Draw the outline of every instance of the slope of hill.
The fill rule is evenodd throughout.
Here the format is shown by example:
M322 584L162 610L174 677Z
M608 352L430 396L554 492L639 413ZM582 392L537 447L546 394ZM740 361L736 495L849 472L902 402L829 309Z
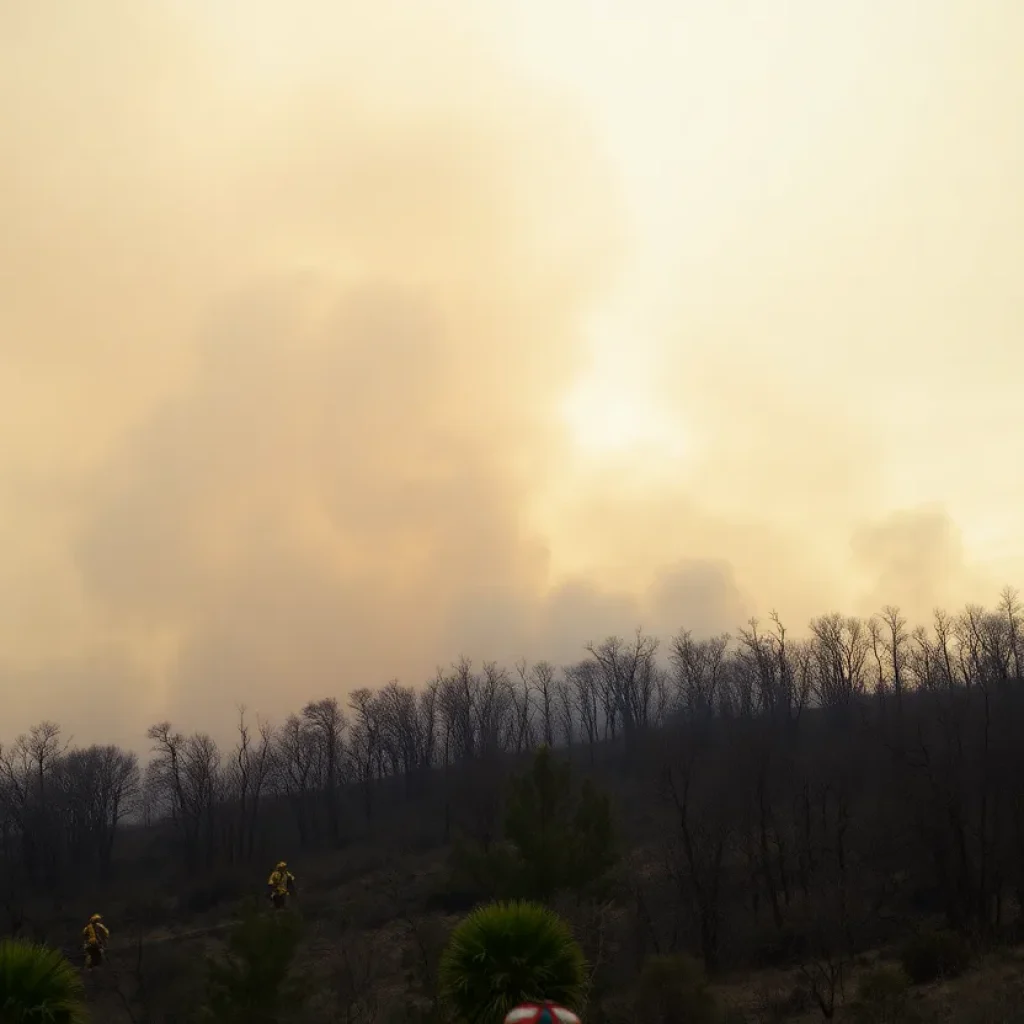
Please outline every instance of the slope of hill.
M236 749L223 752L202 733L184 737L165 724L150 730L155 753L143 779L137 762L114 748L64 751L57 728L46 724L1 751L0 897L11 929L71 949L86 916L99 908L112 924L122 995L145 1020L181 1019L163 1003L202 1001L203 950L219 950L225 925L246 896L261 897L269 866L284 855L300 879L300 909L308 927L302 960L316 975L315 992L372 1018L432 1015L432 975L447 926L476 902L502 894L496 878L467 870L467 862L508 849L512 784L540 742L551 738L571 764L574 781L556 813L535 815L538 831L573 816L584 784L610 796L619 859L602 893L563 886L555 901L572 922L594 967L589 1018L614 1018L650 956L688 952L704 961L717 986L734 976L763 980L771 970L849 975L859 957L890 947L928 920L960 932L984 952L1016 941L1024 890L1024 687L1019 661L1024 635L1012 594L998 611L937 618L932 630L911 633L894 610L869 623L829 615L815 621L810 641L792 642L777 621L767 633L753 625L735 641L675 638L666 670L652 638L610 639L561 674L542 664L512 673L462 662L421 692L396 685L353 694L347 716L335 700L313 701L279 728L253 730L242 717ZM123 826L129 807L150 824Z

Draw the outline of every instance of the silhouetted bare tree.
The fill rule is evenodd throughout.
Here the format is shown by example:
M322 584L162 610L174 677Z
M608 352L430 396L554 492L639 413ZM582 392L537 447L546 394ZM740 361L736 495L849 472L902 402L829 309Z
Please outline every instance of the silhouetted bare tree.
M254 737L246 720L246 708L239 708L238 739L228 767L228 791L236 802L237 828L230 848L233 854L248 862L254 855L262 801L273 780L276 764L275 738L273 728L266 722L258 722L258 734Z
M347 722L336 698L325 698L310 702L303 708L302 717L309 729L315 758L316 777L326 815L328 833L331 840L336 843L340 840L340 812L339 789L344 756L344 736Z
M154 756L149 763L147 771L153 795L161 801L178 830L184 855L190 865L212 861L216 848L216 815L220 798L223 794L220 774L221 756L216 743L207 733L196 733L186 736L174 730L168 721L151 726L147 734L154 745Z
M136 811L140 794L141 774L137 756L112 745L71 750L62 757L55 772L68 850L78 869L88 866L95 867L101 877L109 876L115 841L120 823Z
M276 766L279 785L286 795L294 817L301 846L306 847L313 841L315 830L316 797L318 782L318 737L307 719L292 714L286 721L278 736L276 759Z
M615 723L620 723L628 746L634 745L637 732L646 730L651 721L655 691L655 677L657 669L655 658L659 645L657 638L646 635L639 628L630 642L618 637L609 637L600 645L589 644L586 649L599 666L605 701L606 716L610 719L611 732L614 736Z
M372 820L374 809L374 780L379 777L379 764L383 751L383 724L380 705L377 696L366 687L353 691L349 703L355 717L350 737L349 752L352 773L362 792L363 808L367 821Z

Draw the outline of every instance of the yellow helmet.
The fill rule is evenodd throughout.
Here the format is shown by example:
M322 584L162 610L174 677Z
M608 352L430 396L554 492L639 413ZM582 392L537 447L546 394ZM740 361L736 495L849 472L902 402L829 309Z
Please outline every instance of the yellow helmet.
M277 869L280 870L286 869L287 866L285 861L280 861L276 866Z
M100 914L93 914L90 918L90 923L94 923L98 922L102 919Z

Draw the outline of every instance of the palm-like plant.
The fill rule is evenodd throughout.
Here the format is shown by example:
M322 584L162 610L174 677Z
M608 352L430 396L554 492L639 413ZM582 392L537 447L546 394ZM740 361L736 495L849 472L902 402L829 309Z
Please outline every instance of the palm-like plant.
M476 909L455 930L441 960L439 978L442 996L463 1024L501 1024L507 1012L519 1003L534 1001L549 1001L576 1010L583 1000L586 972L584 956L567 923L545 906L530 901L492 904Z
M85 1001L85 990L80 974L61 952L47 947L20 940L2 940L0 944L0 1020L7 1024L87 1024L89 1016Z

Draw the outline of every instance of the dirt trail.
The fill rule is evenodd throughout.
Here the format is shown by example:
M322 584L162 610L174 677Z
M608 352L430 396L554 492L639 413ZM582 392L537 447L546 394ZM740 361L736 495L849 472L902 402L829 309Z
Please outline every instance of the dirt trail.
M227 920L190 928L168 926L143 933L131 934L110 939L109 950L113 953L132 953L140 942L145 947L183 940L222 934L229 930L234 922Z
M168 927L151 930L146 932L112 937L108 946L108 958L112 967L124 966L131 963L141 942L143 950L164 944L224 934L232 927L233 921L222 921L216 923L190 928L180 928ZM60 948L64 955L74 964L81 964L83 955L81 944L72 945L65 943Z
M237 923L236 917L189 927L183 926L167 925L142 931L131 929L117 932L112 936L108 945L108 951L116 962L128 962L137 950L140 942L144 949L170 943L223 935ZM65 942L60 947L65 955L74 963L79 963L82 958L82 948L80 944L72 944Z
M135 934L129 933L110 940L105 965L94 972L82 971L86 986L86 998L96 1018L112 1024L123 1021L129 1024L138 1020L133 1009L131 993L135 984L134 971L140 942L144 959L146 950L171 943L201 939L223 934L231 928L233 921L222 921L190 928L165 927ZM64 953L77 965L82 961L81 947L64 949Z

